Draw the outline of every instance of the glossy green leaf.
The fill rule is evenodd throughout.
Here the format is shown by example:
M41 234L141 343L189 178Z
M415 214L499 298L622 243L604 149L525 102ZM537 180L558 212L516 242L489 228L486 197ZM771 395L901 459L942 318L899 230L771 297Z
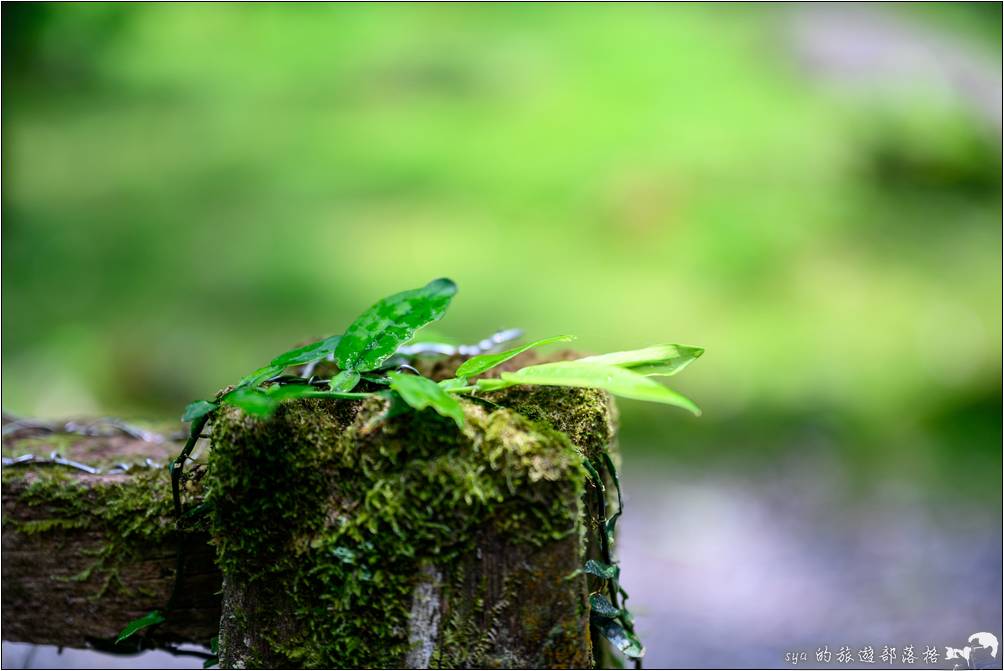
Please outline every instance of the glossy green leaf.
M420 288L402 292L380 300L367 310L347 328L335 350L337 362L342 370L368 371L379 367L382 362L394 354L397 348L409 340L418 329L441 318L458 288L450 279L440 278Z
M532 348L559 342L567 342L575 340L575 336L567 335L561 335L535 341L503 352L478 355L472 357L459 366L456 372L456 377L467 378L476 376L499 365Z
M286 352L275 357L269 365L285 367L304 364L319 360L334 352L342 336L335 335Z
M584 565L584 572L608 580L616 580L619 576L619 567L595 560L590 559Z
M407 404L416 409L431 407L441 415L453 419L459 428L464 425L464 413L456 397L448 393L435 382L425 377L390 371L388 375L391 381L391 388L398 393Z
M198 400L186 406L182 419L183 422L190 422L198 419L210 413L218 407L217 403L202 400Z
M592 612L600 616L608 618L615 618L622 614L620 610L612 605L610 601L604 596L600 594L593 594L589 596L590 607Z
M235 386L235 388L257 387L267 380L282 374L286 366L270 364L270 365L260 368L242 378Z
M119 634L115 642L120 643L133 635L139 631L146 628L166 621L166 619L160 612L155 610L141 617L135 619L128 623Z
M704 348L673 344L662 344L635 350L617 352L583 358L577 361L581 363L618 366L624 368L629 368L638 373L645 375L657 375L666 376L673 375L680 371L701 356L704 352Z
M637 659L644 656L645 650L639 639L619 622L612 619L593 614L591 621L609 642L622 653L628 657Z
M530 384L560 386L597 388L625 398L662 403L677 406L691 411L696 415L700 415L700 410L691 400L645 376L628 369L615 366L586 363L579 361L563 361L532 366L510 373L502 373L502 379L519 384Z
M210 669L219 664L218 656L214 655L214 656L207 658L203 661L202 669Z
M329 390L334 391L349 392L356 387L361 378L360 372L347 370L339 373L332 378L329 382Z

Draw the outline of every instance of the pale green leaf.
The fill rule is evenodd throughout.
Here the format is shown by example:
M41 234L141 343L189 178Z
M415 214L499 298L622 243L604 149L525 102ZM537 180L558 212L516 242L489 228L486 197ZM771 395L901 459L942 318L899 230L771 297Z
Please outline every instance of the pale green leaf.
M402 292L380 300L366 311L347 328L334 352L341 370L357 370L362 372L378 368L382 362L394 354L398 347L409 340L418 329L441 318L458 288L450 279L440 278L420 288Z
M464 422L464 415L463 410L455 397L447 392L435 382L425 377L391 371L388 375L391 381L390 385L408 405L419 410L430 406L441 415L453 419L458 427L462 427Z
M610 365L628 368L640 374L669 376L677 373L705 353L703 348L674 344L662 344L635 350L617 352L587 357L578 360L579 363Z
M445 390L449 391L450 390L462 388L468 386L466 380L458 378L450 378L439 381L438 385Z
M655 402L681 407L699 415L701 410L690 400L678 393L645 376L628 369L615 366L584 363L580 361L564 361L531 366L512 373L502 373L503 380L519 384L597 388L625 398Z
M460 378L467 378L476 376L499 365L532 348L555 343L572 341L576 337L569 335L562 335L538 340L503 352L478 355L472 357L459 366L455 375Z
M503 379L493 378L484 378L476 381L476 384L479 391L486 391L484 392L496 391L516 385L518 383Z

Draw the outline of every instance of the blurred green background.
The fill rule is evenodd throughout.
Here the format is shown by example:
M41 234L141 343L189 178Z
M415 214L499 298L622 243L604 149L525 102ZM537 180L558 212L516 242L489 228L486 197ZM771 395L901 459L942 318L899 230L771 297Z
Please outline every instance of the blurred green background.
M376 298L446 275L461 290L437 333L472 342L502 327L523 327L531 337L578 333L581 350L600 352L669 341L705 346L708 354L671 383L704 407L701 419L661 406L622 402L624 471L628 502L618 550L650 665L778 666L791 645L867 643L957 645L1001 621L1001 4L788 5L526 5L4 4L3 10L2 373L4 411L30 416L105 415L152 419L177 418L186 402L212 393L295 343L336 333ZM17 659L4 665L71 665L83 662L26 647Z
M522 326L531 337L575 332L584 350L601 351L668 341L704 345L708 355L673 383L706 410L700 421L660 407L623 403L625 449L692 461L745 460L759 466L822 436L865 483L894 477L923 483L964 462L975 492L1000 492L1001 322L1001 123L945 72L887 72L866 63L871 79L843 71L838 53L820 52L817 31L830 25L803 6L599 5L532 6L198 5L3 5L3 407L23 415L112 414L135 417L174 417L188 400L211 393L295 342L336 332L375 298L446 274L462 288L439 332L469 341L503 327ZM999 85L1000 6L932 4L883 8L923 40L946 40Z

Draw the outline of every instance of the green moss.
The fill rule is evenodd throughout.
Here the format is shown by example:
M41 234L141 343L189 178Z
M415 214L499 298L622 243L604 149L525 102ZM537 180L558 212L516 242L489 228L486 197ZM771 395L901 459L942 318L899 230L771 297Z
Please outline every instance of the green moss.
M64 533L68 530L94 530L99 532L102 544L90 550L83 550L95 558L89 567L68 580L83 582L96 580L99 588L90 598L99 599L109 589L129 590L118 580L118 568L150 547L165 543L175 532L176 525L173 517L169 477L165 469L150 470L124 476L81 478L58 468L39 468L28 473L5 468L4 487L16 492L20 510L26 513L4 516L4 526L20 533L31 534ZM198 483L190 483L188 492L198 491Z
M288 401L267 422L249 417L235 409L225 409L215 421L208 475L208 497L216 509L213 531L224 574L256 599L255 613L292 608L291 618L277 615L274 628L258 619L256 627L273 659L263 661L306 667L399 667L409 648L409 612L420 566L434 565L457 576L485 543L496 543L514 558L514 567L544 563L554 543L570 543L574 561L582 534L584 474L581 451L558 428L572 424L539 412L534 422L531 403L520 405L523 415L509 409L486 410L481 404L463 402L466 420L463 430L433 412L409 413L385 420L382 399L352 402L323 399ZM517 661L484 657L493 633L482 626L487 614L470 608L477 598L444 616L437 653L439 665L512 665ZM491 603L503 610L525 596L517 592L541 576L519 573ZM542 619L525 626L543 628L542 638L553 637L555 655L566 654L569 639L581 641L581 631L549 631L553 624ZM576 399L579 412L608 413L606 396ZM608 440L612 430L608 416L601 436L584 442L592 446ZM565 575L575 567L544 567L533 570ZM572 619L583 615L582 603L568 603ZM253 660L261 651L248 650L243 661Z
M484 397L499 405L512 409L530 419L563 433L590 459L594 459L603 451L607 450L615 440L617 427L617 408L609 394L597 389L538 386L517 386L488 394Z

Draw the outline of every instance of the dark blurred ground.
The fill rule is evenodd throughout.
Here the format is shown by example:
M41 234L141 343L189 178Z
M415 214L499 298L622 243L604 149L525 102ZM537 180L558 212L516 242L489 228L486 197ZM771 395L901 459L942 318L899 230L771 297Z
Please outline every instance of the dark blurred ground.
M448 274L462 289L439 332L473 341L502 326L523 326L531 336L577 332L582 348L599 351L670 341L704 345L709 353L672 383L704 407L702 419L636 403L622 403L626 479L633 494L622 540L625 576L654 664L778 666L790 649L893 643L957 645L982 628L1001 634L1001 7L996 4L633 6L3 5L3 407L18 414L49 416L86 413L165 418L299 340L336 332L374 298Z

